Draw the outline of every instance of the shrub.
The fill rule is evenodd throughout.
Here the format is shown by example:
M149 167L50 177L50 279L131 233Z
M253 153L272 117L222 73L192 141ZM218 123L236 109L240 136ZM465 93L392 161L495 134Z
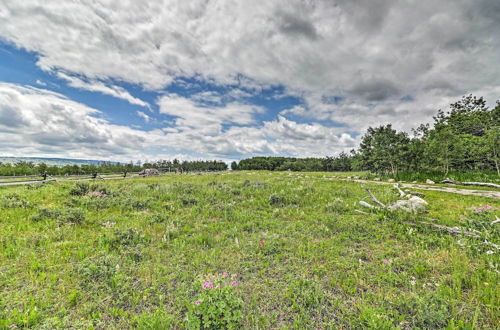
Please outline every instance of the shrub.
M136 246L142 243L146 243L150 240L147 237L135 229L130 228L128 229L116 229L111 237L104 236L103 240L104 244L108 245L112 249L118 249L124 247Z
M39 209L37 214L33 215L31 218L32 221L37 222L49 219L53 219L56 220L60 218L62 214L62 212L58 210L49 209L41 208L43 209Z
M90 190L90 185L86 182L77 182L76 184L72 186L69 192L70 195L75 196L83 196L87 194Z
M186 320L188 328L199 329L240 329L243 318L243 300L237 296L235 291L238 285L235 275L224 273L218 275L210 276L204 280L196 283L196 290L199 292L194 301L189 304Z
M63 214L60 218L61 222L68 223L80 224L84 222L85 220L85 216L84 212L80 209L69 209L65 212Z
M69 194L73 196L83 196L88 195L89 198L96 196L97 197L105 197L114 193L106 187L102 186L98 184L90 184L86 182L78 182L70 188Z
M21 197L17 194L16 193L12 193L4 196L0 201L0 207L7 208L28 208L31 206L29 202Z

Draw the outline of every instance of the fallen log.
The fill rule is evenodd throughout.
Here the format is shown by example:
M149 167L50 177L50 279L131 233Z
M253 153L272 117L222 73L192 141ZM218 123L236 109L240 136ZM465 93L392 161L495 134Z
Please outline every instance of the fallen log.
M498 184L491 183L477 182L462 182L461 185L470 186L476 186L487 187L496 188L500 188L500 185Z

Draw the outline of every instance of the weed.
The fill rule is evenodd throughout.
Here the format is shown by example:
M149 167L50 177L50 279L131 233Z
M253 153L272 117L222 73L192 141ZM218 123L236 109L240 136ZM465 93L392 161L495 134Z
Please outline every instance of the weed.
M58 219L61 217L62 213L61 211L53 209L51 209L41 208L35 215L31 216L31 220L35 222L38 222L50 219Z
M324 296L320 287L313 280L305 279L294 280L289 286L285 296L287 301L292 307L296 311L310 311L323 302Z
M117 229L112 233L111 237L105 235L102 239L104 245L108 246L112 249L118 249L124 247L131 247L136 246L140 244L145 244L149 242L149 239L142 233L135 229L130 228L128 229Z
M181 198L181 202L184 206L188 206L195 205L199 202L198 201L196 198L191 198L183 197Z
M98 283L110 284L112 277L116 275L117 269L118 261L113 257L109 255L103 255L95 259L88 260L81 265L77 270L79 274L83 280L85 284Z
M343 214L348 213L350 209L348 205L341 199L340 198L336 198L325 206L325 211L328 212L339 214Z

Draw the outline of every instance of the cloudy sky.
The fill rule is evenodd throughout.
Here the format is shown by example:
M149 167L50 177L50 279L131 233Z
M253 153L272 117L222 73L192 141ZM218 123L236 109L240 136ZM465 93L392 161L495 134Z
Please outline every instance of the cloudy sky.
M229 160L259 155L312 156L334 155L357 146L366 127L392 122L396 128L407 130L429 120L436 111L468 93L484 96L492 105L500 96L500 1L496 0L204 0L163 0L147 1L125 0L0 0L0 156L46 156L112 160L199 159L203 158Z

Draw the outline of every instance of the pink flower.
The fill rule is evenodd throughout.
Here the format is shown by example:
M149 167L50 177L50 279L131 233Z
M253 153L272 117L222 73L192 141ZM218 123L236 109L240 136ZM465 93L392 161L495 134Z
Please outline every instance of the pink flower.
M195 300L195 305L200 305L201 303L201 301L197 300L196 302Z
M207 281L203 283L203 289L213 289L214 287L213 283L211 281Z
M488 209L492 209L492 206L488 205L487 205L483 208Z
M224 277L228 277L230 275L226 272L224 272L223 275Z
M383 262L386 264L391 263L394 261L391 259L384 259Z
M233 286L237 286L238 285L237 281L232 281L230 284Z

